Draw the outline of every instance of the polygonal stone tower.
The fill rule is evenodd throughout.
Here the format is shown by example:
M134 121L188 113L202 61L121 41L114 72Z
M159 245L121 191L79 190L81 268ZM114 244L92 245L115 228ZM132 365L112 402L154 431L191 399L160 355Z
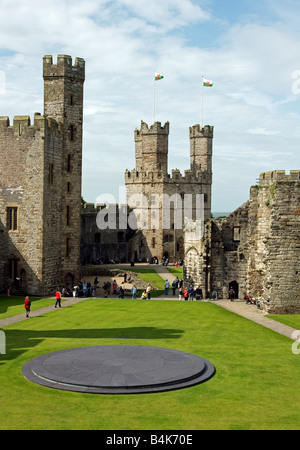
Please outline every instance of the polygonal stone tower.
M177 261L184 258L184 229L187 214L190 220L195 220L200 208L202 209L201 219L205 220L211 218L212 149L213 127L207 126L201 129L199 125L190 128L191 168L182 175L178 169L172 170L171 176L168 172L168 149L169 121L163 127L159 121L149 127L142 121L140 130L134 130L135 142L136 168L125 173L125 180L127 195L127 202L130 207L135 209L138 221L138 229L133 247L134 253L131 258L137 260L156 259L161 260L164 256L171 261Z
M61 233L56 237L61 239L61 283L73 282L74 274L78 275L80 256L80 233L81 199L82 153L83 96L83 86L85 78L85 61L77 57L73 66L71 57L66 55L58 55L57 64L53 64L52 56L44 56L43 61L44 93L44 115L62 124L62 156L61 177L55 181L60 184L61 212ZM47 150L51 152L52 148Z

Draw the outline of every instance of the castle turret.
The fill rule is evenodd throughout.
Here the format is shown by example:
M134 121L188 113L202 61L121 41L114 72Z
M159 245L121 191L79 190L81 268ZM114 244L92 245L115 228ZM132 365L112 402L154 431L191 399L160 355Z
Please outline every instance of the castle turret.
M213 131L214 130L213 126L205 126L204 128L200 128L200 125L195 125L192 127L190 127L190 151L191 169L196 175L198 171L212 173L212 153Z
M147 124L141 121L141 130L135 130L135 139L136 161L136 170L139 171L168 173L168 147L169 121L162 127L160 122L157 122L149 128Z
M80 230L81 200L82 154L83 95L83 86L85 78L85 60L76 57L74 67L71 57L66 55L58 55L57 64L53 64L52 56L44 56L43 61L44 93L44 113L47 118L53 119L62 124L63 140L61 148L55 151L62 151L61 160L61 167L54 167L54 173L62 172L60 181L61 191L61 226L62 264L61 279L64 283L70 273L73 278L78 276L80 257Z

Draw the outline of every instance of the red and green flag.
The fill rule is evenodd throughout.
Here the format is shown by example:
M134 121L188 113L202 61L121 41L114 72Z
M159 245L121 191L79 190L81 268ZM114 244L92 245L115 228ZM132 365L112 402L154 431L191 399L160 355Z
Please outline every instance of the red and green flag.
M164 78L164 76L163 75L159 73L155 73L155 80L159 80Z
M203 86L210 87L212 87L213 86L213 82L209 80L203 78Z

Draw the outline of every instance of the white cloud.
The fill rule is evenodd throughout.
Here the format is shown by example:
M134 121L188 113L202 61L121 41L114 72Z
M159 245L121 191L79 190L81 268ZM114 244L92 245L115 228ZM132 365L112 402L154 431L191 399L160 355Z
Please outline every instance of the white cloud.
M37 111L43 112L42 56L52 53L55 63L57 54L63 53L86 59L83 173L83 195L89 201L94 201L101 192L115 192L124 182L124 170L134 168L134 129L139 128L141 120L152 123L153 105L153 73L158 70L166 77L156 85L156 119L164 123L170 120L169 170L178 167L182 172L189 167L189 145L188 128L201 120L201 76L214 80L214 88L204 90L204 121L215 126L214 153L214 209L231 209L248 199L250 179L254 182L261 171L277 168L296 169L300 166L298 143L300 137L298 103L300 99L292 90L293 74L298 68L300 39L294 18L282 15L279 22L256 23L252 20L238 25L224 24L218 28L216 17L217 11L208 12L199 2L187 0L128 0L104 1L54 0L42 4L35 0L8 2L1 1L0 37L4 51L0 55L1 68L6 79L6 91L0 97L1 115L32 114ZM187 44L185 31L193 27L195 34L200 33L205 25L208 31L211 24L218 33L213 47L206 46L202 38ZM247 171L247 177L243 186L238 176L231 177L232 169L235 174ZM232 187L232 196L228 196L220 186L220 181ZM289 30L288 21L293 23Z

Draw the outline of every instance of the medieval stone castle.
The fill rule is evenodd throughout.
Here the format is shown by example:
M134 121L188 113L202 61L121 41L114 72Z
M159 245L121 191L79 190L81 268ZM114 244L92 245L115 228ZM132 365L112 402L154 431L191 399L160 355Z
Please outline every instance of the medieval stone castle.
M32 125L28 116L16 116L11 125L8 117L0 117L0 287L3 292L9 284L15 292L33 295L50 295L59 287L77 282L83 265L103 261L128 262L154 260L184 261L185 284L201 285L205 297L213 294L219 298L228 298L228 290L232 286L240 299L246 291L252 297L258 292L263 296L265 308L271 313L300 312L300 170L287 174L281 170L260 174L259 184L250 188L250 200L224 219L213 219L211 213L213 127L195 125L190 128L190 168L182 174L177 170L168 171L168 148L169 122L163 126L158 121L150 127L142 121L140 129L134 131L136 165L134 169L125 171L126 205L81 205L83 87L85 76L85 61L77 57L73 66L71 56L59 55L55 65L50 55L43 58L44 96L44 116L36 113Z

